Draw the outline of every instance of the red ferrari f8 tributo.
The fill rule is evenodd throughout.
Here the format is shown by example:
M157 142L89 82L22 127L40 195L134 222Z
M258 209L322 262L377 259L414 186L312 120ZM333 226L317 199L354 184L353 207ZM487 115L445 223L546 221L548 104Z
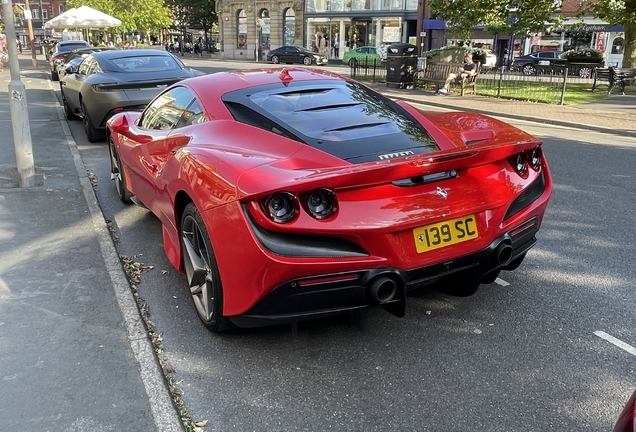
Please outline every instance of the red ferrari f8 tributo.
M185 273L199 317L211 331L293 322L379 305L395 315L404 316L407 291L429 286L461 297L473 294L481 283L493 283L501 270L516 270L534 244L552 191L551 175L543 155L541 141L516 128L483 115L462 112L436 113L421 111L404 102L392 100L355 81L329 72L294 67L217 73L181 81L164 90L141 112L124 112L110 118L107 129L112 172L118 194L122 202L143 204L161 220L166 254L174 266Z

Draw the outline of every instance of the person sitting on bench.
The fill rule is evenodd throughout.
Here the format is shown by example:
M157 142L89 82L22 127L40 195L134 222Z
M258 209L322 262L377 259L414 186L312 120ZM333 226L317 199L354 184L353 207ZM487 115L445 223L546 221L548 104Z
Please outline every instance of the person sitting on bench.
M448 76L443 87L438 90L437 95L444 95L448 93L449 88L450 84L454 81L460 83L465 77L474 75L476 71L477 64L472 62L472 54L467 53L464 58L464 66L458 67L456 73L451 72Z

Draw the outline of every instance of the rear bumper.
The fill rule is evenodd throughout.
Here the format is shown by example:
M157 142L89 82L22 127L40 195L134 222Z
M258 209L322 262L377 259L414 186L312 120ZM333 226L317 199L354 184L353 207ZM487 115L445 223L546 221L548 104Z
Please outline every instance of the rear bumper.
M513 269L517 267L527 251L535 245L539 222L538 218L534 217L496 239L486 248L478 252L441 263L416 269L402 270L394 268L372 269L362 269L345 273L317 275L289 280L276 287L244 314L228 317L238 327L257 327L267 325L282 324L329 316L373 306L381 306L393 314L400 317L404 316L406 297L406 292L420 288L459 284L476 288L487 274L503 269ZM373 287L378 281L387 279L393 282L396 288L393 296L379 299L371 292Z

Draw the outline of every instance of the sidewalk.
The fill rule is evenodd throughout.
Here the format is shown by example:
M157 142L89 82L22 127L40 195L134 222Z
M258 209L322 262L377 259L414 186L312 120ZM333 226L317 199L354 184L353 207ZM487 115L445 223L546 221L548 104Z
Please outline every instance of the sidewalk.
M10 78L8 66L0 76L0 254L0 429L38 431L183 431L147 337L88 177L59 105L48 77L48 64L38 55L38 68L33 69L28 51L19 57L27 96L37 182L34 188L18 188L7 84ZM391 97L448 108L468 110L620 134L636 135L636 96L614 96L605 101L578 107L561 107L468 96L437 97L423 91L391 89L378 85L379 90Z
M28 105L37 187L18 188L7 84L10 79L8 64L0 76L0 304L0 430L57 431L183 431L126 279L87 175L47 76L48 64L38 55L38 69L33 69L28 53L19 56Z

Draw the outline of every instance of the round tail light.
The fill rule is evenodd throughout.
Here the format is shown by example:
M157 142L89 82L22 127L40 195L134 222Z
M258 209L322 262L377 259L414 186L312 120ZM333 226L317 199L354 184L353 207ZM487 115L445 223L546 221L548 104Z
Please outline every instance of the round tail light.
M519 153L514 159L514 163L513 166L516 172L521 176L526 173L527 167L526 159L523 153Z
M328 189L317 189L306 194L305 202L305 206L308 213L313 217L320 220L325 219L334 214L337 208L337 205L334 193Z
M530 155L529 162L532 167L535 171L539 171L541 163L541 152L539 147L536 147L531 153Z
M279 192L269 196L265 202L265 210L270 219L278 223L286 223L292 221L297 214L297 209L295 196L293 194L286 192Z

